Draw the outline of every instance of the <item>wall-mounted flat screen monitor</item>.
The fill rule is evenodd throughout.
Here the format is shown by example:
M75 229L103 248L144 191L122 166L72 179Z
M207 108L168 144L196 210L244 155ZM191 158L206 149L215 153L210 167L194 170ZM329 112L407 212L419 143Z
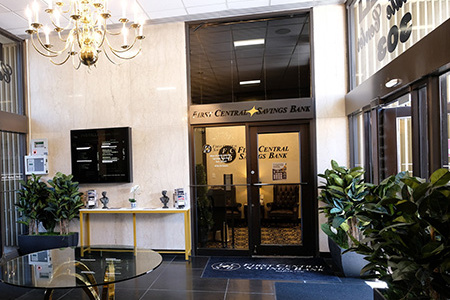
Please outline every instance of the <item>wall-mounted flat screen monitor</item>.
M111 128L91 129L71 130L71 156L72 172L74 179L80 183L107 183L132 182L132 166L131 131L131 127L121 127L119 128Z

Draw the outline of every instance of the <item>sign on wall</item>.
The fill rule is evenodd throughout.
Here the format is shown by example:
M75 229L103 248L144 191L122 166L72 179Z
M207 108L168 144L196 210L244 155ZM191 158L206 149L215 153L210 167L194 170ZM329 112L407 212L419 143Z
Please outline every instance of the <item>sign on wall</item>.
M272 179L273 181L282 180L286 180L287 178L287 163L283 162L272 163Z
M449 18L450 10L450 2L445 0L435 0L431 1L415 0L358 0L351 6L350 11L352 17L351 21L353 24L353 45L355 61L356 84L358 85L371 76L405 51Z
M259 101L231 103L204 105L192 105L189 110L190 124L196 124L226 123L235 122L243 122L264 121L294 119L310 119L314 117L314 109L312 103L312 99L301 99L266 101Z

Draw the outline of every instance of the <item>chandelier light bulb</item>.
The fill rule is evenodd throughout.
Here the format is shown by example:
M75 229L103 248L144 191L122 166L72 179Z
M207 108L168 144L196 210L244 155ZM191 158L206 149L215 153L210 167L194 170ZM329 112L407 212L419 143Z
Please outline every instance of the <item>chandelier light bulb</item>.
M61 15L59 9L57 9L59 8L55 9L53 13L55 18L55 25L58 27L60 27L60 17Z
M34 0L33 4L32 5L32 9L35 15L35 19L34 21L35 23L39 23L39 9L40 9L39 5L36 0Z
M126 47L128 46L127 42L128 30L125 26L127 25L124 23L123 24L122 32L123 38L123 46L121 47Z
M45 26L44 25L43 29L45 36L45 45L50 45L49 39L50 29L49 27Z

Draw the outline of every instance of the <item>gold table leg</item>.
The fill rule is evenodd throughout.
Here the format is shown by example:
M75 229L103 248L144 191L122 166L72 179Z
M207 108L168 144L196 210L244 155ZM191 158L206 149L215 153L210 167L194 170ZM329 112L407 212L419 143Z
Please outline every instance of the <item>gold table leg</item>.
M102 294L102 300L114 300L115 298L115 284L111 283L112 284L107 284L103 285ZM109 262L105 272L104 279L105 283L114 281L115 279L115 267L113 262Z

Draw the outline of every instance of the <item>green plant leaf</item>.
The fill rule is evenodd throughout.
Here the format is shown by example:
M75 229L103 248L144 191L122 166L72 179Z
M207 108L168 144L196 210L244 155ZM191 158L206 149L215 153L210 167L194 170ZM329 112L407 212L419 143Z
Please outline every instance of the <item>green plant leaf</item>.
M335 228L337 228L341 227L341 224L345 223L345 218L338 216L334 217L334 218L332 222L332 226Z
M342 209L335 207L336 208L332 208L330 211L331 214L335 214L343 212L342 211Z
M436 170L430 177L430 181L433 186L435 187L447 185L450 180L450 173L448 169L441 168L441 169Z

